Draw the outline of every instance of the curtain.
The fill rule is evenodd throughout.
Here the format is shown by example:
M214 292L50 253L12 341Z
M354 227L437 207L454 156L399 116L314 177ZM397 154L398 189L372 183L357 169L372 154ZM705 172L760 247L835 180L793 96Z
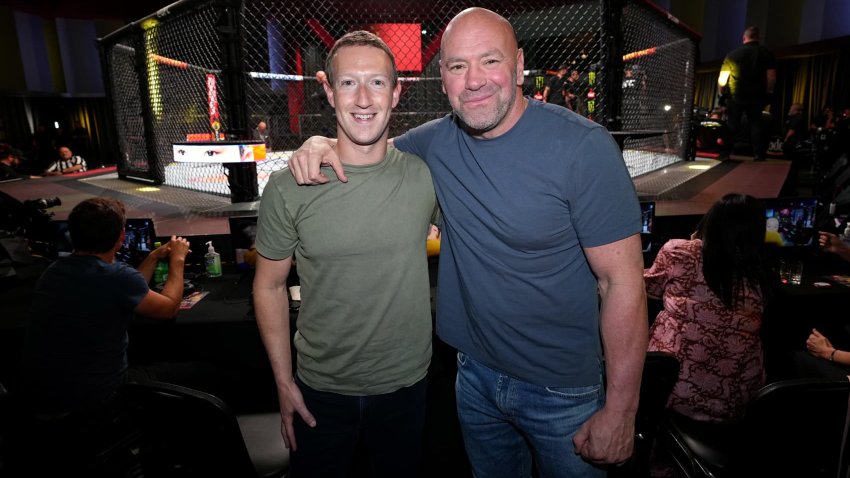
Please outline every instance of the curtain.
M25 97L4 96L0 98L0 142L7 143L24 150L29 149L28 144L32 132L28 123L26 109L27 109Z
M801 103L808 123L826 106L831 106L834 111L846 107L850 107L850 90L841 86L850 83L850 47L819 52L814 46L811 53L796 54L792 56L784 56L781 52L777 54L777 83L775 89L775 97L770 107L774 117L780 120L778 124L783 124L786 114L792 103ZM702 65L696 73L694 106L709 110L717 104L717 78L720 70L721 62Z
M719 74L720 66L719 63L715 69L698 70L696 73L695 85L696 89L694 99L694 106L708 110L710 110L717 104L717 79Z
M115 141L114 129L109 118L107 102L104 97L76 97L34 96L24 100L31 105L36 131L33 135L26 134L25 139L31 138L36 150L35 159L39 167L43 168L56 158L56 148L63 146L69 147L75 155L83 156L90 168L95 168L105 164L115 164L110 145ZM54 129L54 121L59 123L60 129Z

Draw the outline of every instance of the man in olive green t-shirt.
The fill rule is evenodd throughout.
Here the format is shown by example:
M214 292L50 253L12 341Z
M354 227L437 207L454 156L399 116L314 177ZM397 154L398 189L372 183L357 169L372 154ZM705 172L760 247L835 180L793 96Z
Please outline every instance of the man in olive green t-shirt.
M283 438L291 451L291 470L296 476L346 476L357 442L363 438L376 476L415 476L425 415L425 378L431 355L431 319L426 240L429 224L436 221L436 199L428 167L418 158L386 147L391 109L398 103L400 88L392 52L377 36L366 32L353 32L339 39L327 58L328 83L324 85L329 101L336 109L338 140L337 149L350 181L322 188L300 187L286 170L273 175L265 189L260 206L256 249L259 255L253 289L258 324L275 376L281 412ZM286 281L294 255L297 259L301 291L301 304L294 341L297 354L297 375L292 371Z

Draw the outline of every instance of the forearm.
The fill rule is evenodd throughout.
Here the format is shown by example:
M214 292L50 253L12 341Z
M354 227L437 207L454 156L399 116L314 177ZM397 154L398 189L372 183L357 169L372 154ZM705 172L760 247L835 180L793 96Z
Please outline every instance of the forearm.
M627 414L634 414L637 410L642 372L647 349L648 329L646 298L643 288L632 285L615 285L602 292L602 302L600 322L607 380L606 402L605 407L617 412Z
M819 358L827 361L846 366L850 366L850 352L838 349L828 343L810 350L810 353Z
M137 271L141 273L145 279L146 282L150 282L152 277L158 260L155 254L153 253L148 254L139 266L137 267Z
M330 148L335 149L337 144L337 138L330 138L322 136L313 136L308 138L302 146L310 144L314 144L318 145L325 144Z
M831 355L832 361L835 363L846 366L850 366L850 352L846 351L835 349L835 353Z
M61 171L62 174L68 174L79 171L82 169L82 165L74 165Z
M598 280L601 303L600 312L600 328L605 359L606 379L606 397L604 407L584 422L572 441L577 451L585 459L593 463L606 464L620 464L633 454L636 415L638 406L641 379L648 341L646 301L639 236L635 234L616 243L585 249L586 256Z
M185 259L178 257L170 257L169 264L168 275L162 290L161 294L177 302L178 306L181 301L184 287L184 271Z
M294 380L291 357L291 352L289 318L289 302L284 284L270 288L254 287L254 302L256 318L262 341L266 350L273 372L279 396L283 393L286 385Z
M845 244L838 238L836 238L837 244L834 246L833 251L834 253L846 261L850 261L850 248Z
M592 248L586 248L585 253L598 281L598 290L601 302L600 313L600 329L605 360L607 385L605 410L633 416L637 408L642 371L647 349L648 331L646 288L643 276L643 259L639 234L635 234L617 242Z

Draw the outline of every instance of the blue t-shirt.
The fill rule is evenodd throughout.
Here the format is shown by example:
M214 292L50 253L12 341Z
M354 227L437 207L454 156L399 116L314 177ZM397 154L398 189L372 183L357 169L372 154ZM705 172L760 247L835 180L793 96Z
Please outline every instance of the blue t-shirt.
M107 263L94 256L72 255L56 261L47 268L39 280L33 292L32 314L28 325L24 353L25 378L32 406L36 411L51 412L78 412L90 410L102 404L112 396L124 379L127 369L128 326L134 315L134 310L149 291L148 285L140 272L122 263Z
M603 127L563 108L531 100L518 123L506 133L494 139L475 139L459 127L453 114L423 125L394 140L395 147L424 158L430 168L443 215L439 275L437 331L441 339L493 369L538 385L568 387L599 384L602 369L597 284L582 249L611 243L640 232L641 220L638 198L617 144Z

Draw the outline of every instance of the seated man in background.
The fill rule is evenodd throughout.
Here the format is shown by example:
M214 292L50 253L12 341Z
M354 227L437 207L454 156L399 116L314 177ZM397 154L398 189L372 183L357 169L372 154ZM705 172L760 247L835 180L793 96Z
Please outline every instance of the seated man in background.
M267 143L269 138L268 124L264 121L259 121L256 127L253 132L253 139L257 140L261 140Z
M837 348L826 335L813 328L805 343L808 355L801 353L795 353L794 359L795 373L801 378L814 376L824 378L839 380L846 379L850 372L850 350ZM819 231L819 245L824 250L834 254L846 261L850 261L850 246L843 242L841 238L834 234L826 231ZM850 333L845 326L837 333L833 333L833 339L846 344Z
M55 161L45 170L44 174L47 176L51 176L67 174L78 172L83 172L87 170L87 165L85 160L81 157L73 154L71 150L67 147L63 146L57 149L59 160Z
M798 103L793 103L790 107L783 128L784 135L783 140L783 154L786 159L792 160L797 159L798 155L796 150L801 141L805 139L806 130L805 123L803 116L803 106Z
M20 171L20 169L23 159L23 154L20 150L13 148L5 144L0 144L0 181L15 179L25 179L38 178L41 176L32 176Z
M128 378L128 325L136 313L157 320L175 317L181 302L184 285L183 270L189 244L185 239L174 237L165 245L152 251L136 270L113 259L124 240L125 210L122 202L109 198L92 198L79 203L69 215L69 229L74 252L69 256L58 259L46 269L33 290L32 313L26 331L23 361L24 396L34 417L31 427L33 452L43 456L54 456L53 461L65 471L76 470L104 437L106 427L120 410L119 388ZM161 294L152 290L148 286L157 261L166 259L170 262L168 276ZM54 453L59 453L67 460L55 459Z

